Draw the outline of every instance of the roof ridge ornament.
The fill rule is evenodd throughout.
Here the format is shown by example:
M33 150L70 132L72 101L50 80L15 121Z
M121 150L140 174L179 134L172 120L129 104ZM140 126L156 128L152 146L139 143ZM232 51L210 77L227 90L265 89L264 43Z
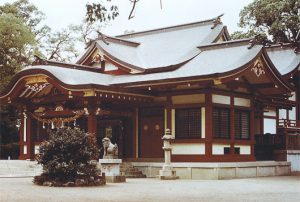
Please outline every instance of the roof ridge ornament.
M213 21L213 27L212 25L211 29L214 29L217 25L222 24L221 18L224 14L224 13L216 17Z
M39 65L48 65L48 61L47 60L42 58L37 55L34 55L34 61L32 62L32 66Z
M255 37L254 35L254 39L253 37L249 42L248 50L249 49L251 49L254 45L258 44L258 35L256 35Z
M109 44L106 39L106 35L105 35L99 31L97 31L98 35L98 39L102 40L106 45L110 45Z

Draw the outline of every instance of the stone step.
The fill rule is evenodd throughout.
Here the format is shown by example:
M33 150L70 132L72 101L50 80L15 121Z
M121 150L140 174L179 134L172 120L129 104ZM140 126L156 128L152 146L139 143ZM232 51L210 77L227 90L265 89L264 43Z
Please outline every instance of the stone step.
M40 174L42 171L42 166L37 164L38 163L33 161L15 160L0 160L0 177L4 177L7 176L11 177L16 176L32 176Z
M142 171L141 171L137 168L133 167L131 163L127 162L125 163L123 162L120 167L120 170L122 174L126 176L126 178L146 178L146 175L143 174Z
M146 178L146 175L142 174L140 175L126 175L126 178Z

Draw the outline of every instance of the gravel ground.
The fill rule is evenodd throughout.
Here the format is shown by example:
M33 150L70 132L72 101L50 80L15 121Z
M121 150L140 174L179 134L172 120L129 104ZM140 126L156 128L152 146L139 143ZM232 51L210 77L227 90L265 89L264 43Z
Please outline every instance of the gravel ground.
M120 201L124 202L131 201L141 202L154 201L173 201L171 202L184 201L194 202L197 201L231 201L265 201L275 202L294 201L300 201L300 176L285 176L283 177L268 177L245 179L221 180L187 180L161 181L157 179L150 178L144 179L127 179L127 183L114 184L110 183L105 186L99 187L72 187L62 188L37 186L32 183L32 178L0 178L0 202L29 202L33 201L46 202L52 202L61 201L66 202L70 201L74 202L113 201Z

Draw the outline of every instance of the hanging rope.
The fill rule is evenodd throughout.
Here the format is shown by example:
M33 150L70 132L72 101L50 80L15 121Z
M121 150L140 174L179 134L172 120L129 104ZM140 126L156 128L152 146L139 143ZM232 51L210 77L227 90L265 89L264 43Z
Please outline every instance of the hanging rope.
M77 119L83 116L84 115L84 111L82 110L80 111L74 111L75 115L71 117L65 118L60 117L50 118L49 119L45 118L41 118L40 116L36 115L33 113L29 113L30 116L39 121L47 124L58 123L66 123L76 121L76 119Z

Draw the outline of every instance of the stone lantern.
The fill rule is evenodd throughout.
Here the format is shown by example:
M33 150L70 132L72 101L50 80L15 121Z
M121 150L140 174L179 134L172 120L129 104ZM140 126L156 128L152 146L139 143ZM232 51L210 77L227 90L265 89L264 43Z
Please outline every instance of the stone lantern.
M171 164L171 152L172 148L171 144L171 140L174 139L171 134L171 133L170 129L166 129L165 132L164 136L162 138L164 142L162 149L164 150L164 154L165 162L162 168L163 169L159 171L159 179L164 180L174 180L179 178L180 177L176 176L176 172L173 168Z

